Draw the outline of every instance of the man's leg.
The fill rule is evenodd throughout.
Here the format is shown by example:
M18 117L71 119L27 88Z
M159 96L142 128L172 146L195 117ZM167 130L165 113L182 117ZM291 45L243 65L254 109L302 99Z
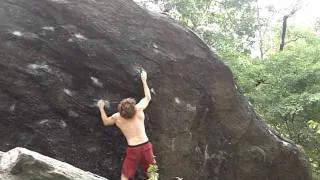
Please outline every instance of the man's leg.
M129 179L122 174L121 175L121 180L127 180Z
M134 159L126 158L123 164L122 169L121 180L135 179L134 178L134 177L136 173L138 166L137 162Z
M156 161L155 160L153 151L153 147L151 143L149 143L145 145L143 151L142 163L145 173L148 177L149 179L150 175L147 171L150 166L152 165L156 165Z
M138 168L138 167L140 160L141 156L139 152L139 149L135 148L131 148L129 147L126 152L126 156L122 166L122 171L121 180L135 179L134 178L134 177Z

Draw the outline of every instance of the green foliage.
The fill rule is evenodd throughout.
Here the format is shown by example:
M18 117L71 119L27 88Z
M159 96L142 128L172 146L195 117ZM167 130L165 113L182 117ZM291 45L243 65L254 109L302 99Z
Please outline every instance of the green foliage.
M220 55L226 57L233 56L232 52L239 52L247 54L250 54L253 45L258 24L256 20L258 15L257 6L256 4L257 0L154 0L152 1L163 5L163 9L173 18L179 21L193 30L210 46L214 47Z
M148 180L157 180L159 179L158 166L156 165L150 165L147 170L148 174L149 172L150 178L149 176Z
M319 165L320 161L320 92L320 39L316 35L309 31L294 30L294 34L299 34L298 39L286 46L285 51L281 52L275 52L270 55L268 59L263 61L250 59L231 60L229 64L233 71L236 75L236 79L245 95L247 96L260 116L281 133L282 136L289 138L297 143L302 145L306 151L313 168L314 174L318 176L320 175Z
M312 120L310 120L309 122L308 120L308 125L310 129L314 130L316 134L320 135L320 123L316 122Z

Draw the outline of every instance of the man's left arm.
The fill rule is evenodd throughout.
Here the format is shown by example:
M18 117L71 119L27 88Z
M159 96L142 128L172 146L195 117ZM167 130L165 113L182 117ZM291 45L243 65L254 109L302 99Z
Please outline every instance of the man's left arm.
M105 104L103 100L100 100L98 103L99 108L101 116L101 118L103 122L104 125L106 126L110 125L114 125L116 120L117 116L118 113L113 114L113 115L108 117L104 109Z

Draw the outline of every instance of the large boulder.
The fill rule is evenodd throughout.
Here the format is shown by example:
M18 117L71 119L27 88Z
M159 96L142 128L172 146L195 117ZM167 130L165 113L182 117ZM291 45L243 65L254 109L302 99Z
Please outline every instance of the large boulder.
M236 87L231 71L219 59L194 33L165 16L148 12L129 0L1 0L0 49L0 149L6 151L17 146L22 146L111 179L119 179L122 162L126 146L126 142L120 131L115 127L103 127L96 104L97 99L102 98L109 100L108 114L116 112L116 105L121 99L129 96L140 99L143 94L141 83L136 73L141 65L148 73L148 80L152 93L152 102L146 111L146 123L147 133L154 145L156 157L159 164L161 179L183 178L187 180L208 179L242 180L271 179L292 180L311 179L309 164L304 154L294 143L284 140L275 133L254 113L253 109Z
M29 150L24 148L16 148L4 153L2 157L0 155L0 179L3 180L106 180L108 179L93 174L89 172L86 172L71 165L51 158Z

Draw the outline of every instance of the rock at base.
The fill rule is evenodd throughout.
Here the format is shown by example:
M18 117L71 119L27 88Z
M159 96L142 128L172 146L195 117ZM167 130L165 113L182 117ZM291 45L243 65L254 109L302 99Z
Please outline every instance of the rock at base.
M71 165L37 153L24 148L17 147L7 152L0 152L0 179L11 180L74 180L107 180L107 179L75 167Z

